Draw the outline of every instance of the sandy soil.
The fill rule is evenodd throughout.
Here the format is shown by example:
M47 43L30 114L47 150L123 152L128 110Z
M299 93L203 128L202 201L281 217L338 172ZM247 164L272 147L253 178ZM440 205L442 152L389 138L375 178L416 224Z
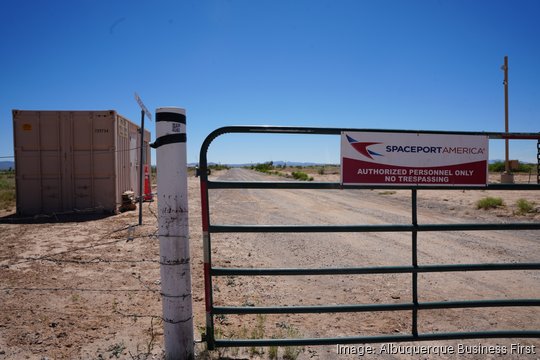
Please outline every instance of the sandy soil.
M162 358L162 332L159 284L158 241L156 237L156 203L145 203L144 208L144 225L137 228L138 213L132 212L101 218L83 216L39 219L14 219L4 212L0 216L0 359L106 359L110 358L141 359ZM348 191L268 190L212 190L211 195L211 219L213 224L410 224L410 191L352 190ZM215 234L212 238L214 267L316 267L410 265L410 234L404 233L375 234ZM217 305L296 305L410 302L411 275L366 275L362 276L236 277L215 278L214 299ZM378 312L380 313L243 316L221 316L216 319L218 335L224 337L304 337L369 335L410 333L411 312ZM419 264L495 262L539 262L538 231L514 232L498 231L493 232L464 232L422 233L418 236ZM540 204L539 192L479 191L418 191L418 223L540 221L540 214L516 215L515 201L522 197ZM540 298L540 277L537 271L432 274L419 276L419 301L476 299ZM419 332L471 331L489 329L540 329L540 314L536 308L505 308L422 311L419 317ZM204 322L204 300L200 208L198 179L191 177L189 181L193 292L196 339L200 339ZM535 345L537 354L469 355L464 358L513 358L538 359L540 339L484 340L433 342L429 345L496 345L510 349L512 344ZM278 356L297 355L299 359L356 358L360 356L337 356L335 346L278 350ZM275 348L225 349L208 354L198 345L200 357L269 358ZM213 178L233 180L281 180L243 169L216 172ZM475 209L476 200L489 195L503 197L506 207L487 211ZM366 358L402 359L417 358L405 355L377 354ZM336 181L336 175L315 175L316 181ZM442 358L463 358L456 355L446 355ZM425 355L421 358L440 358Z

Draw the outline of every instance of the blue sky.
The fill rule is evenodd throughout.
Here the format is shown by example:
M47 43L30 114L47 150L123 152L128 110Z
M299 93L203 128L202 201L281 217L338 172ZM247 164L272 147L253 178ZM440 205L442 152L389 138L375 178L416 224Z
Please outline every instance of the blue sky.
M188 109L188 162L196 162L203 138L214 129L225 125L250 124L366 128L480 131L504 131L503 57L508 54L510 66L510 131L539 132L540 126L540 2L535 0L505 1L361 1L283 1L133 1L52 1L3 0L0 6L0 125L0 156L13 155L11 109L114 109L136 123L140 122L140 110L132 95L136 90L151 111L160 106L178 106ZM276 160L322 162L339 162L339 139L333 137L237 135L220 137L211 148L208 161L236 163ZM511 141L511 157L531 162L536 161L536 141ZM502 159L504 155L502 141L491 141L490 159ZM146 121L146 125L154 133L155 123Z

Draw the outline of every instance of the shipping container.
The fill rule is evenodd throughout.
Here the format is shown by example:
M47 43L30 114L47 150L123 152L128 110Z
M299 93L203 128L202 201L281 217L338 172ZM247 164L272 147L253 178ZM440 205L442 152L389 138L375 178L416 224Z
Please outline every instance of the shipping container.
M93 211L116 212L121 204L121 196L124 191L131 190L139 197L140 139L140 128L113 110L99 111L41 111L13 110L13 121L15 156L17 214L22 215L61 213L76 211ZM150 133L145 130L143 164L150 164Z

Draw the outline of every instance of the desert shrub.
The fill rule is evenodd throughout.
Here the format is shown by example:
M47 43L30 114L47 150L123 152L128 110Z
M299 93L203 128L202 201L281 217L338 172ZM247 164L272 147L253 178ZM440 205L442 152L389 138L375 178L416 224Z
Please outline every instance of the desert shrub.
M517 200L516 205L518 209L518 214L523 214L535 212L535 206L534 208L535 203L522 198Z
M274 169L273 162L271 161L263 163L261 163L255 164L257 165L252 166L252 170L253 169L260 172L267 173Z
M298 172L292 172L292 174L293 178L298 180L305 181L313 181L313 177L310 177L307 173L300 171L296 171Z
M491 172L504 172L505 170L505 162L503 161L498 161L488 165L488 170ZM535 164L527 163L523 163L519 162L519 168L515 170L512 171L516 172L527 173L531 172L535 169L536 165Z
M501 172L505 171L505 163L501 161L498 161L488 165L488 170L491 172Z
M300 354L303 350L303 347L297 346L288 346L284 348L284 350L283 359L288 360L296 360ZM295 328L291 326L290 325L287 329L287 337L290 338L299 338L302 336L301 335L300 331Z
M476 204L477 208L487 210L487 209L496 208L502 206L504 204L502 199L498 197L485 197L487 198L480 199Z
M208 168L212 170L226 170L230 169L230 167L226 165L218 164L213 164L208 166Z

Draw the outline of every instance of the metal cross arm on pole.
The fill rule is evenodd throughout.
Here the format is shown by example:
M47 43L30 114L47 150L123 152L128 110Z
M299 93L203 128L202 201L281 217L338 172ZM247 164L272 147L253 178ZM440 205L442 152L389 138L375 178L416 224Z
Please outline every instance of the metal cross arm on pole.
M147 160L144 155L146 150L144 143L144 124L145 114L152 121L152 115L146 107L137 93L134 93L135 99L141 108L141 129L140 142L139 177L139 220L138 224L142 226L142 214L143 192L143 169Z

